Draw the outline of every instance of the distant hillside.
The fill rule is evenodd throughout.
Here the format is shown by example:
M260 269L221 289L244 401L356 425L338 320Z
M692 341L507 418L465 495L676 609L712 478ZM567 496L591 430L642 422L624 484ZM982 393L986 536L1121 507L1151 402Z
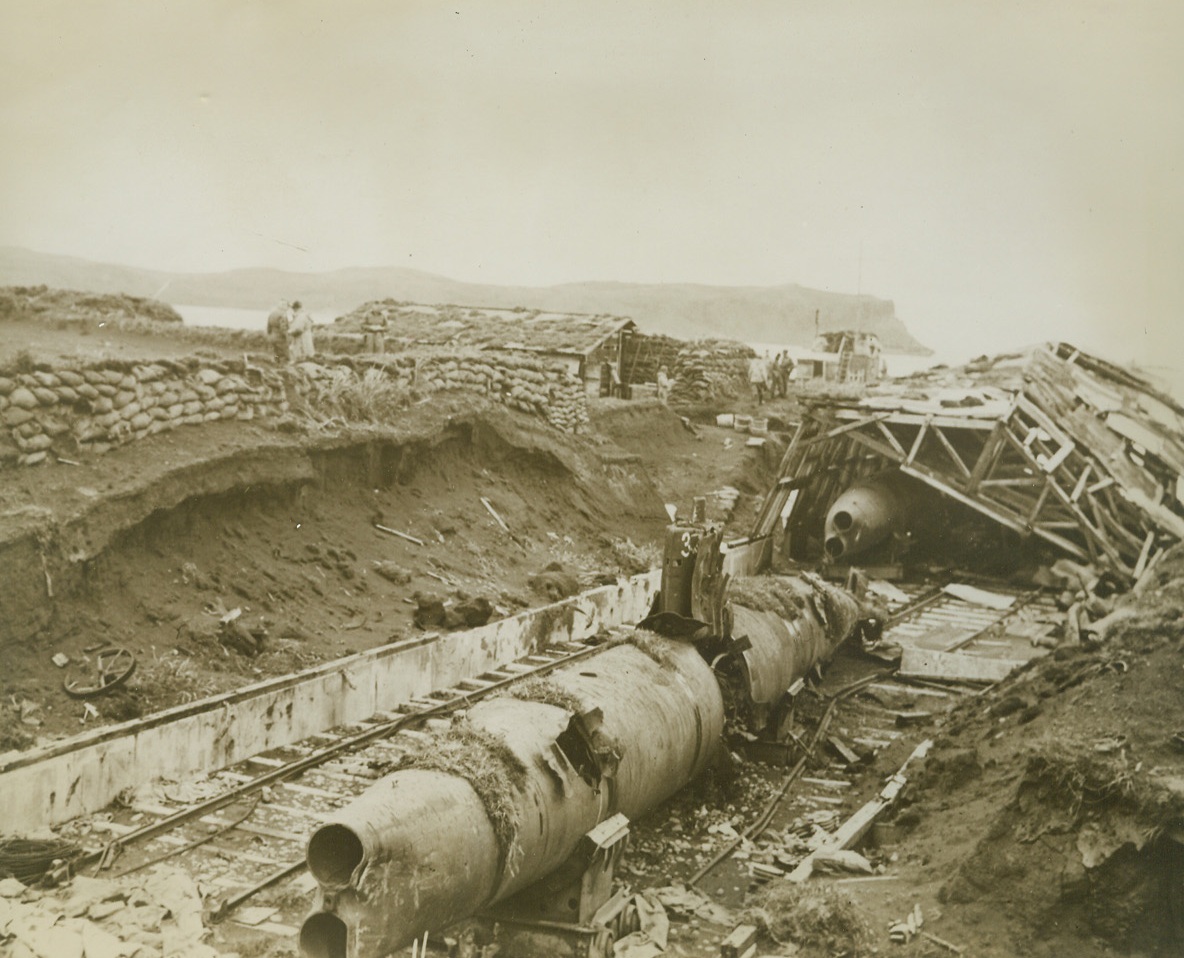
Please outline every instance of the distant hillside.
M584 282L545 287L520 287L463 283L421 271L396 267L354 268L322 273L292 273L269 269L247 269L218 273L166 273L0 246L0 286L43 284L59 288L154 297L175 304L268 309L280 299L299 298L312 309L349 311L368 300L390 298L411 302L485 306L523 307L551 311L630 315L644 331L688 338L725 335L745 341L808 344L813 340L815 310L822 330L856 328L875 332L889 351L930 354L911 334L895 314L893 302L871 296L825 292L792 284L773 287L727 287L692 284L638 284L607 282Z

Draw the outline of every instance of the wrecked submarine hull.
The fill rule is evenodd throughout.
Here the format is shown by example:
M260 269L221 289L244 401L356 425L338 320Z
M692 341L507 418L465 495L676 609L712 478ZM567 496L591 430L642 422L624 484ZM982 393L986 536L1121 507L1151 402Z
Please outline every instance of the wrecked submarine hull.
M826 517L824 533L824 551L831 560L848 559L872 549L894 536L911 534L922 517L924 505L924 485L898 471L889 471L868 479L857 482L846 489L831 506Z
M718 755L722 743L723 701L712 671L694 647L646 635L645 651L632 644L620 644L549 677L562 696L604 716L591 735L588 722L573 730L573 711L543 702L503 698L485 700L469 709L465 724L500 739L508 753L491 757L517 767L517 781L496 799L505 805L499 817L513 820L512 834L498 833L488 793L484 798L460 775L408 767L390 774L312 833L307 852L309 868L321 887L320 906L301 926L301 951L317 958L357 958L384 955L428 931L445 927L532 884L562 865L588 831L617 811L633 818L667 798L703 771Z
M626 641L549 674L543 686L523 693L536 699L492 698L473 705L459 724L484 747L484 761L498 767L502 785L491 787L489 771L433 759L392 772L313 831L307 850L308 867L319 886L317 907L300 928L300 949L308 958L378 958L429 932L436 932L508 898L548 876L570 859L587 832L617 813L634 820L684 787L722 756L725 707L719 678L696 645L637 629ZM744 651L716 664L737 671L750 698L758 703L779 697L816 662L829 656L855 625L858 606L849 594L819 582L795 584L792 624L772 611L733 605L733 618L743 624Z

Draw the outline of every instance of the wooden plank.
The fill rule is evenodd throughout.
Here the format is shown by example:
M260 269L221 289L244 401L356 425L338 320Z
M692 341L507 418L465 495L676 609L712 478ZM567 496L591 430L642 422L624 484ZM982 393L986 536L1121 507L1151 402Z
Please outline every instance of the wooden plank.
M786 878L797 883L805 882L812 874L816 858L828 852L848 849L857 843L867 832L880 814L894 802L907 781L905 773L910 763L924 758L933 745L933 741L928 739L918 745L876 797L863 806L837 829L826 843L808 855Z
M776 489L767 495L755 520L750 535L754 538L759 538L770 534L777 519L784 507L792 490L799 487L803 482L797 474L804 461L803 438L807 429L807 421L804 417L798 424L790 443L780 463L778 474L780 478Z
M885 421L897 425L919 426L928 421L933 426L958 430L989 431L994 428L995 417L940 415L928 412L910 412L896 410L891 412L885 417ZM836 414L838 418L848 419L861 413L855 410L838 410Z
M902 649L902 657L899 672L901 676L949 681L993 683L1000 681L1025 662L971 655L963 652L946 652L909 647Z
M1133 575L1137 579L1142 575L1146 568L1152 547L1156 537L1155 532L1151 531L1147 535L1133 570Z
M1092 462L1087 460L1074 488L1070 495L1070 500L1075 503L1080 497L1084 491L1092 470Z
M1047 476L1035 503L1027 518L1029 524L1034 523L1040 512L1047 500L1051 489L1052 480Z

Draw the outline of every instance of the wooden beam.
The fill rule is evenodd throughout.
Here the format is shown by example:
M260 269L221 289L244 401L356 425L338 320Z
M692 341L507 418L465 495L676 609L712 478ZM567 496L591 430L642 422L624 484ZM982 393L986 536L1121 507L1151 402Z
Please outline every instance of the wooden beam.
M1002 421L997 421L990 436L985 443L976 461L966 486L967 491L973 494L982 478L986 475L993 465L995 459L1003 447L1005 441L1003 437L1004 425Z
M1028 523L1034 523L1045 504L1051 491L1051 486L1052 480L1046 476L1043 486L1031 511L1028 516Z
M1003 507L1016 517L1017 521L1024 521L1037 496L1030 493L1026 495L1017 490L1006 487L993 487L983 488L981 485L978 495L986 501L998 504Z
M1133 574L1136 579L1140 577L1147 566L1148 560L1157 534L1153 530L1148 533L1134 567Z
M1034 476L1024 476L1024 477L992 479L984 479L979 482L980 487L1033 487L1041 483L1041 478Z
M810 444L817 444L869 425L874 425L892 417L893 413L887 412L874 416L868 417L833 428L824 434L810 439Z
M1121 555L1109 540L1104 531L1097 529L1076 503L1070 501L1068 493L1060 487L1053 476L1049 474L1048 478L1052 486L1052 491L1077 519L1080 526L1087 533L1086 540L1087 549L1094 554L1098 548L1121 570L1129 573L1130 569ZM1004 432L1005 440L1024 456L1034 461L1029 450L1005 427Z
M989 431L994 428L995 418L944 415L938 415L933 413L894 411L885 416L885 420L900 425L920 425L927 421L939 427L958 430ZM840 418L849 418L859 414L856 410L837 410L836 415Z
M902 458L907 455L903 446L891 431L887 427L881 418L874 423L879 430L889 442L892 447L897 451Z
M807 426L807 421L804 417L798 424L790 443L783 456L778 471L780 476L784 477L795 463L795 458L802 443Z
M809 425L819 425L817 420L803 418L798 424L790 443L780 462L778 473L780 477L776 487L766 496L756 517L750 535L756 539L771 532L775 519L783 509L790 493L795 488L800 488L804 483L798 473L805 461L805 451L803 440Z
M1091 462L1087 460L1084 467L1070 496L1070 501L1075 502L1079 499L1087 484L1093 467Z
M849 434L849 438L860 443L888 460L903 464L905 459L903 453L898 452L890 446L860 431L856 431Z
M906 463L912 463L915 459L920 449L926 434L930 426L931 420L927 418L921 425L918 430L917 434L906 458Z
M943 447L948 455L967 479L971 478L972 473L944 433L941 428L935 426L934 431Z
M1088 497L1086 501L1094 521L1092 527L1096 529L1100 539L1113 547L1113 543L1108 533L1106 521L1102 518L1102 510L1100 510L1097 501L1092 497ZM1084 509L1082 509L1082 515L1086 514Z

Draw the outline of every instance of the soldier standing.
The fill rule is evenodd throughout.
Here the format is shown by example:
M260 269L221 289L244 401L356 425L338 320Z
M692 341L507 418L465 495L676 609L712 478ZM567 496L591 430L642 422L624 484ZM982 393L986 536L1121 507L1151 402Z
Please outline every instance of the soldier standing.
M272 345L274 356L277 363L286 364L290 361L289 329L292 319L292 308L290 303L282 302L268 315L267 326L267 333Z
M303 310L301 302L296 300L292 305L292 311L293 315L288 328L292 361L298 362L312 358L315 353L315 346L313 338L313 321L307 312Z

